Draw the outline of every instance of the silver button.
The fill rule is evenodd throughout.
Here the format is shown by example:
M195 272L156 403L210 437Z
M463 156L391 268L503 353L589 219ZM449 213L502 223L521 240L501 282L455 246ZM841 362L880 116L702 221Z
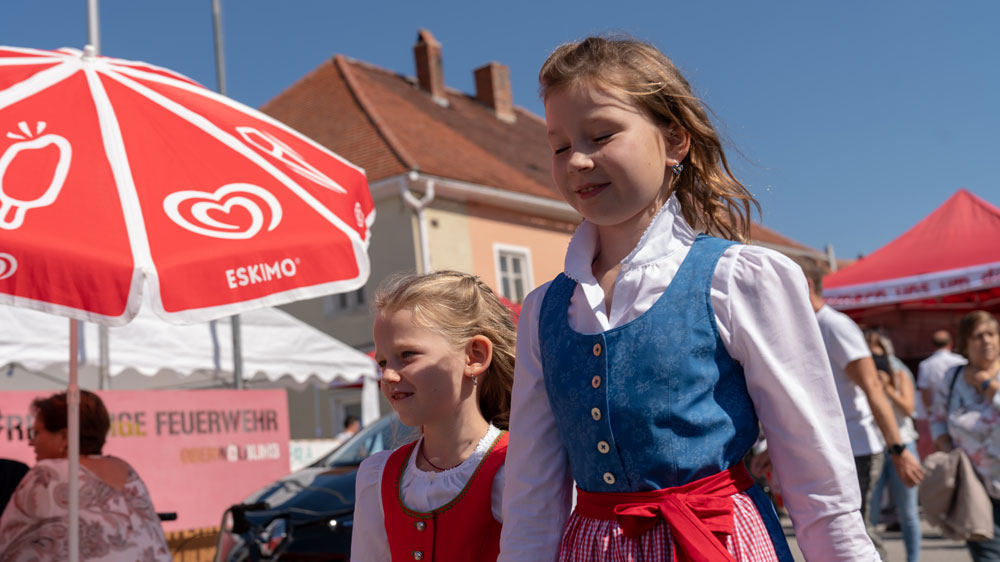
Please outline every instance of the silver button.
M610 446L607 442L602 440L598 442L597 447L598 451L603 454L607 454L610 450Z
M596 356L600 356L602 351L602 347L600 343L595 343L593 347L593 354Z
M422 560L424 556L422 551L413 551L412 555L414 560L418 560L418 561Z
M603 479L606 484L613 485L616 481L615 477L612 473L608 472L607 472L603 474Z
M417 531L424 531L426 527L426 523L423 521L418 521L415 523L415 527Z
M595 375L592 379L592 387L596 389L600 387L602 380L601 382L601 378L599 375Z
M602 415L601 411L599 408L595 407L591 409L592 418L596 421L597 421L601 419Z

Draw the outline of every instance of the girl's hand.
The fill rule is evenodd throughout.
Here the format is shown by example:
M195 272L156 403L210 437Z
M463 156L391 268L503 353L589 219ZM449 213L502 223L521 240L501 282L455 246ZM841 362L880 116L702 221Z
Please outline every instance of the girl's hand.
M885 371L879 370L878 372L879 380L884 388L887 388L891 386L891 380L889 375Z
M766 449L751 459L749 469L752 475L758 478L766 478L767 473L772 472L773 468L769 453Z

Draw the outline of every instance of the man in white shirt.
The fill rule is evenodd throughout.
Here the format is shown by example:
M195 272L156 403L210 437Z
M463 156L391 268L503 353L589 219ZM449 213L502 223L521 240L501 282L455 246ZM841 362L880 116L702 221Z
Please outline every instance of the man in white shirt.
M903 482L908 486L915 486L923 478L924 472L919 462L903 445L892 409L879 378L869 349L860 329L850 318L826 305L821 297L823 270L816 264L806 259L795 259L803 270L809 285L810 298L827 352L841 404L843 408L862 495L862 515L869 535L884 561L886 554L880 538L870 525L870 509L872 489L881 474L884 461L884 442L889 444L890 457Z
M937 330L932 337L932 341L936 350L933 354L919 363L917 381L917 387L920 391L922 402L929 413L935 388L941 385L946 373L954 366L967 364L967 359L952 351L952 338L947 330Z

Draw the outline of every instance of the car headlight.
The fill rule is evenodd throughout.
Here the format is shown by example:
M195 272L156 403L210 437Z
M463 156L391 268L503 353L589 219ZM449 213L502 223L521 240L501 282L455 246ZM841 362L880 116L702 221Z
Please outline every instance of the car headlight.
M286 518L277 518L270 522L261 534L260 537L259 549L262 556L269 557L273 556L281 546L288 538L288 527Z

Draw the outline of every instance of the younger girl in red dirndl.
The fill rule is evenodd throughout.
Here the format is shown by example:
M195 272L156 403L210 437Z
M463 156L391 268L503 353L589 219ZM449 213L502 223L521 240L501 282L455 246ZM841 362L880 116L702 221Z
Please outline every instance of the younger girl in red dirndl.
M497 560L501 527L501 499L507 439L506 429L514 364L515 331L511 313L478 277L456 272L443 271L425 275L409 275L392 278L379 289L375 297L376 315L374 326L375 358L381 368L381 389L404 425L422 428L421 438L395 450L373 454L362 462L358 472L351 559L356 562L407 560L446 562L476 562Z

